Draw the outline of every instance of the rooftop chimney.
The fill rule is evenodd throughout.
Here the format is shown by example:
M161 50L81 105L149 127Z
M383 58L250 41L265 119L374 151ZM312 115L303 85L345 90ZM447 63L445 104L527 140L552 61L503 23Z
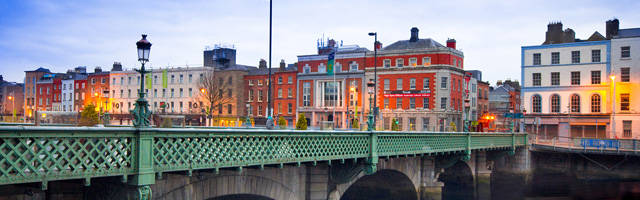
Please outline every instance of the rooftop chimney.
M546 33L546 35L545 42L542 44L558 44L563 43L565 34L563 30L562 31L563 24L560 22L552 22L548 24L548 29Z
M283 72L284 70L285 72L285 67L286 65L284 59L281 59L279 71Z
M496 84L497 86L501 86L502 84L502 80L498 80Z
M419 31L417 27L413 27L411 30L411 35L410 42L414 42L418 41L418 31Z
M259 63L259 67L257 68L267 68L267 64L265 60L263 59L261 59Z
M456 40L452 38L450 39L449 39L445 42L447 42L447 47L451 48L456 49Z
M114 62L113 66L111 70L112 71L122 71L122 66L120 62Z
M614 35L615 36L618 35L619 27L619 20L614 18L615 19L606 21L606 39L612 39Z
M96 66L94 70L94 73L98 73L102 72L102 71L101 67L97 66Z

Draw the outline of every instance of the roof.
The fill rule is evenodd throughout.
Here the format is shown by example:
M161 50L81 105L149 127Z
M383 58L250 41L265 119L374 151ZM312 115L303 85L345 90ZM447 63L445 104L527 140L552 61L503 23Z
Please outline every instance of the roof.
M256 68L249 71L250 72L246 75L268 75L269 71L269 68ZM273 68L272 73L278 70Z
M446 47L430 38L426 38L428 39L419 39L419 40L415 42L411 42L408 40L401 40L394 43L383 48L381 49L384 50L394 50L415 49L423 49L427 48L444 47Z
M636 37L640 37L640 28L633 28L631 29L620 29L616 38L621 38Z
M243 71L249 71L254 68L257 68L253 66L243 65L236 64L236 65L231 66L224 68L219 68L218 67L219 71L232 71L236 70Z
M31 71L24 71L27 72L45 72L50 73L50 70L42 67L39 67L38 69Z

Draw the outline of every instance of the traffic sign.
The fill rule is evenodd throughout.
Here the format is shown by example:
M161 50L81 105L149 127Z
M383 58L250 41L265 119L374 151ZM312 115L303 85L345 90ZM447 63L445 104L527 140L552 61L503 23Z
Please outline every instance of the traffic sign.
M514 118L524 118L524 117L523 113L513 113L515 114Z
M503 117L507 118L511 118L512 117L512 113L503 113Z

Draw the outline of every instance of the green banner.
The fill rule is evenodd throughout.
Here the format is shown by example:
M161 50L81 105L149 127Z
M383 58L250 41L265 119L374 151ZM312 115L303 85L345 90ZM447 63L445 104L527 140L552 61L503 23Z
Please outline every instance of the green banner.
M150 71L145 75L146 77L145 76L146 80L146 89L152 89L152 70L148 70Z
M328 57L327 68L327 75L332 75L334 74L333 70L334 72L333 68L335 60L335 51L331 53L330 53Z
M168 70L166 69L163 70L162 81L162 86L163 88L167 88L168 86L167 76Z

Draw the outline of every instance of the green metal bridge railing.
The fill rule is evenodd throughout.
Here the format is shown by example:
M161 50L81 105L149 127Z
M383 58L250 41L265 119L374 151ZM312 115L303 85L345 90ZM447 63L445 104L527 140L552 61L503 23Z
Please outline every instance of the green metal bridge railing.
M41 182L45 190L48 181L72 179L83 179L88 186L91 178L113 176L121 176L123 181L127 181L128 176L133 175L132 184L143 185L153 184L156 175L165 172L211 169L216 171L221 168L239 168L253 166L293 164L336 160L355 159L365 159L373 163L374 167L379 157L432 154L459 153L470 155L472 150L514 149L526 145L527 134L511 133L467 133L401 132L325 131L265 130L246 129L238 130L135 128L113 127L0 127L0 185Z

